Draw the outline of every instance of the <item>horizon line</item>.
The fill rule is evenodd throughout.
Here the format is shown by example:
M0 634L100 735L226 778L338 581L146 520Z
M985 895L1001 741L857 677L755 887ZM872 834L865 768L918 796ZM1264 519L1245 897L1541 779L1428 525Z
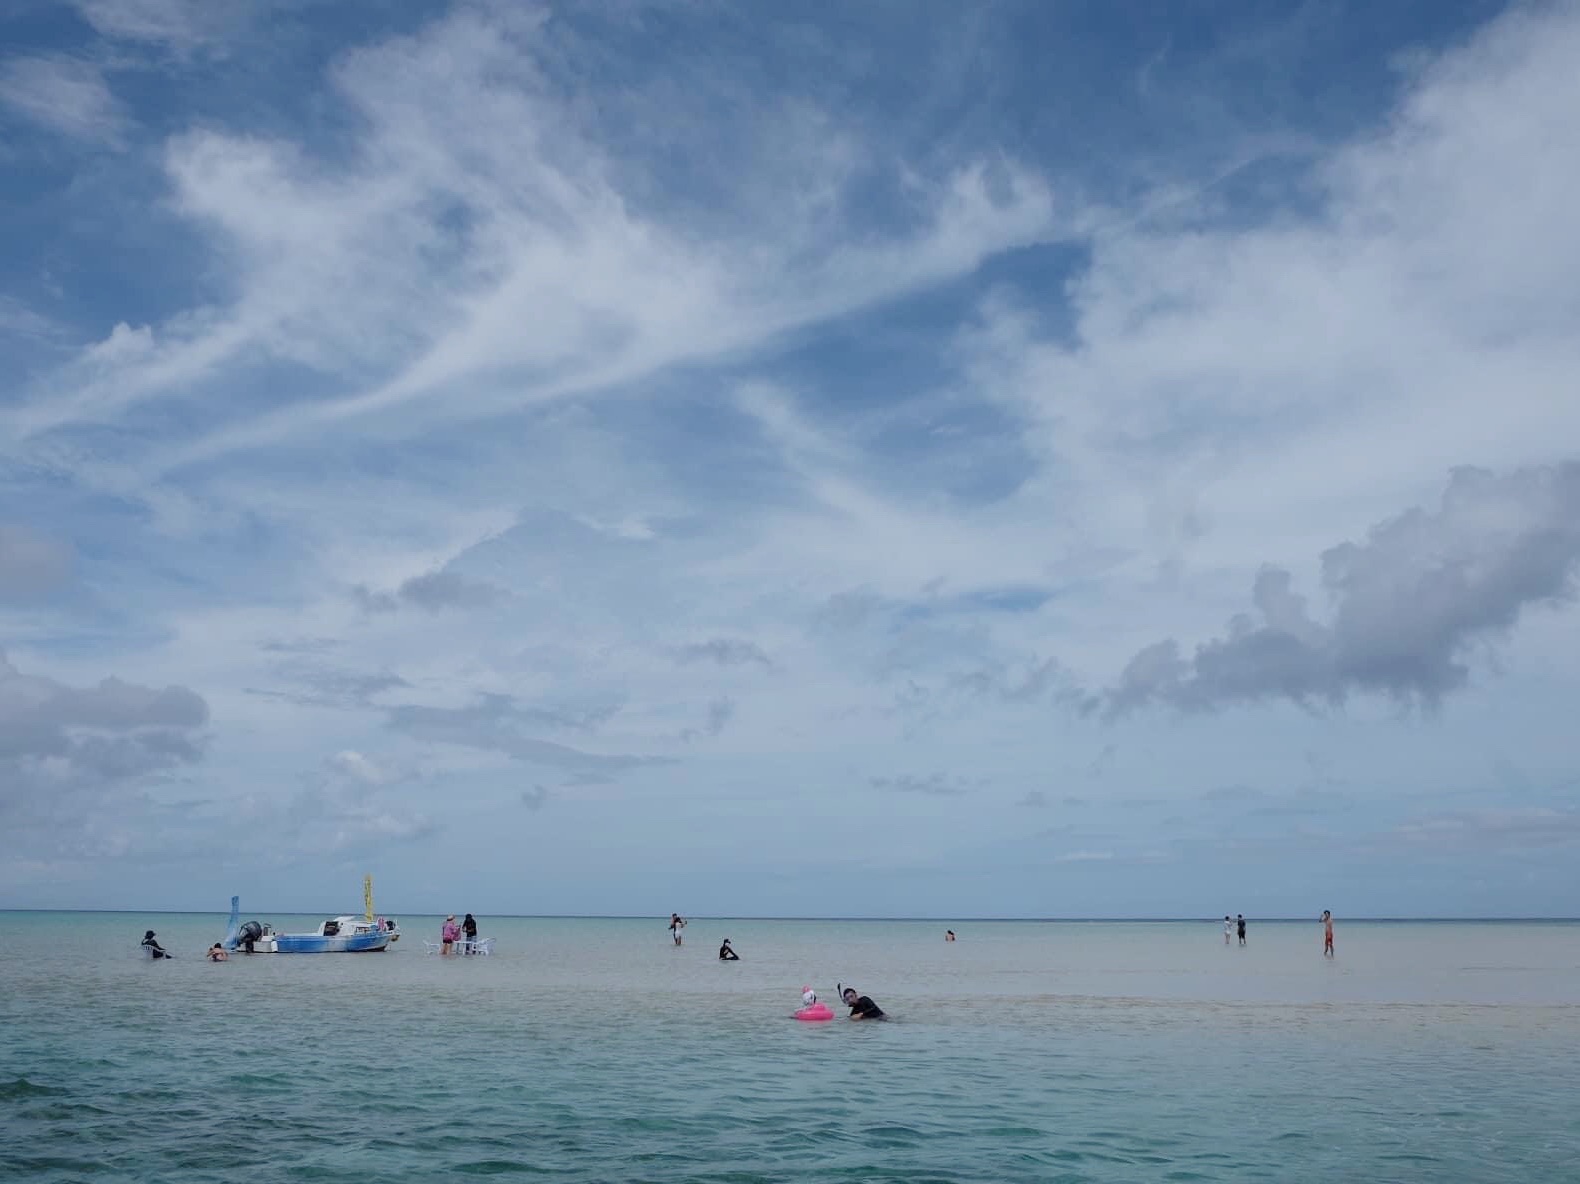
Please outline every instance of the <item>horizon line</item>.
M1218 915L1204 916L907 916L765 915L690 914L682 916L689 921L899 922L946 924L989 923L1219 923ZM1409 922L1415 923L1580 922L1580 915L1380 915L1334 917L1352 923ZM114 908L0 908L0 913L204 915L207 909ZM549 920L666 920L661 914L519 914L488 912L479 915L500 919ZM1320 922L1321 914L1309 916L1274 916L1245 918L1262 924ZM296 916L317 915L325 910L282 909L252 911ZM444 917L440 913L405 912L413 917ZM403 910L380 911L381 916L398 916ZM216 914L225 915L229 909L215 910Z

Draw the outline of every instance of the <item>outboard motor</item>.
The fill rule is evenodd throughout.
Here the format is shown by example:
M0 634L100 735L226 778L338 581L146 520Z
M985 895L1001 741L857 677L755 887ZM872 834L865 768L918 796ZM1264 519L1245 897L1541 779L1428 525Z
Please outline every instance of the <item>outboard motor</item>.
M245 948L246 952L250 954L254 952L254 943L262 938L265 933L265 927L255 920L251 920L239 927L236 942Z

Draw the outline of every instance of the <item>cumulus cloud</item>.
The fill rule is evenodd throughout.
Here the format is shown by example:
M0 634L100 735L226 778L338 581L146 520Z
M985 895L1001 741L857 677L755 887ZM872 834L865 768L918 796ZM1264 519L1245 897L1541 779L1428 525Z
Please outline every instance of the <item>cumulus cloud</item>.
M449 608L486 608L498 602L505 595L501 589L483 582L470 580L452 571L440 570L409 578L401 583L394 592L375 592L360 584L353 587L353 597L364 610L370 612L393 612L407 604L433 613Z
M21 673L0 651L0 783L8 791L0 797L0 810L10 814L13 837L32 824L47 824L52 818L67 827L74 812L61 804L81 793L104 793L125 788L150 775L167 773L200 761L203 750L202 729L209 719L206 701L187 687L173 686L158 689L108 678L91 687L72 687L45 677Z
M0 524L0 601L32 601L53 592L71 577L74 556L70 548L42 537L22 526Z
M1353 694L1378 693L1409 703L1433 705L1469 680L1467 656L1477 645L1505 636L1529 607L1571 599L1580 558L1580 462L1527 469L1500 476L1479 469L1456 469L1436 509L1413 509L1374 527L1363 542L1346 542L1321 556L1321 580L1333 608L1326 623L1313 617L1287 570L1265 567L1252 588L1256 612L1236 615L1224 636L1201 643L1189 657L1172 638L1147 647L1133 657L1107 699L1114 714L1155 703L1192 711L1281 698L1305 705L1342 703Z

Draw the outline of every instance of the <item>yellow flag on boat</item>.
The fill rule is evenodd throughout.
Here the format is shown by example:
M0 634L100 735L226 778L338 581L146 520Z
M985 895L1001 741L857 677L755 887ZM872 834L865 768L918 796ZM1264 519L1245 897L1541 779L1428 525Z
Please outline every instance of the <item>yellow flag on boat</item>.
M371 922L375 919L371 875L364 875L364 890L365 916L367 921Z

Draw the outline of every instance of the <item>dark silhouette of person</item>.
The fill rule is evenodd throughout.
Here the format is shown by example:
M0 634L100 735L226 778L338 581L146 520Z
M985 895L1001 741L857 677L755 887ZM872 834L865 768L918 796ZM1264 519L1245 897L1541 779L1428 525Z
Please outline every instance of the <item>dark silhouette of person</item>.
M722 943L718 955L719 960L739 960L739 956L733 949L729 938L725 938Z
M843 988L841 995L843 1002L851 1009L849 1018L853 1020L862 1020L885 1019L885 1013L869 996L861 995L853 988Z
M156 960L173 957L157 942L154 930L147 930L140 945L148 950L151 957Z

